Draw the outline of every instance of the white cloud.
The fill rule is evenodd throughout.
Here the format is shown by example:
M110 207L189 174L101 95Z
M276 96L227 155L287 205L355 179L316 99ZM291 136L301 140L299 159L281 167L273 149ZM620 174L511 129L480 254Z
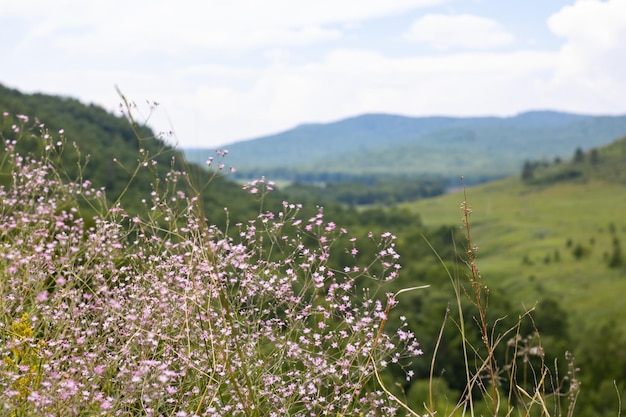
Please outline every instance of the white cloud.
M597 99L607 96L605 91L586 94L568 93L567 85L555 86L550 82L560 57L554 52L523 51L504 53L468 53L406 58L391 58L377 51L343 49L331 51L320 61L297 65L284 64L249 70L235 67L207 65L163 74L137 74L132 72L104 73L58 73L52 81L68 94L79 95L81 90L92 90L100 103L117 103L119 99L111 88L95 90L93 86L111 86L118 83L126 95L138 102L155 99L163 104L150 124L158 131L175 130L181 143L187 146L211 146L277 132L308 121L325 122L367 112L380 112L413 115L508 115L529 109L548 108L585 112L593 102L600 111L607 111L607 103Z
M573 5L564 7L549 18L548 25L553 32L572 41L585 43L600 49L607 50L625 43L622 38L616 36L626 31L626 3L622 0L610 0L606 1L592 0L579 0Z
M156 50L170 54L195 48L227 50L268 46L299 45L335 39L341 36L341 31L327 26L382 17L440 3L447 0L398 0L381 2L376 0L347 0L339 2L331 0L268 0L261 2L254 0L205 1L181 0L174 2L167 0L125 0L91 1L60 0L54 2L31 0L24 0L20 2L1 2L4 16L26 21L38 27L24 40L29 44L45 42L54 36L56 45L67 51L82 47L83 52L133 54L137 51Z
M189 119L177 119L181 140L198 142L204 139L197 123L193 131L186 127L194 125L193 120L202 120L209 134L205 141L227 142L277 132L307 121L330 121L366 112L381 112L405 114L483 115L490 114L506 115L537 107L544 108L548 92L545 88L545 79L554 65L554 54L529 51L503 54L488 53L474 54L458 54L441 57L389 58L375 51L337 50L328 54L323 61L302 65L273 67L256 74L249 88L242 91L233 86L202 88L200 92L179 95L175 102L178 114L182 113L180 106L184 106Z
M568 92L571 100L582 105L585 100L590 100L598 105L602 104L606 108L614 104L616 109L626 93L626 41L626 1L620 0L599 1L595 0L579 0L573 5L563 8L548 19L548 26L555 34L564 38L565 42L559 51L557 64L552 81L553 88Z
M510 33L497 22L488 18L466 14L449 15L437 14L427 14L414 22L405 37L408 40L426 43L437 49L445 50L457 47L471 49L484 49L508 45L514 41L514 36Z

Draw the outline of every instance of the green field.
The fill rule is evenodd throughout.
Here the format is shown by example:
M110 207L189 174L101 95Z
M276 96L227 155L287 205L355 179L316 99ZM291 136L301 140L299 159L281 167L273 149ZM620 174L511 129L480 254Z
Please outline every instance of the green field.
M526 186L516 177L492 183L467 189L468 202L472 209L471 222L473 243L479 246L478 264L485 282L489 285L504 288L512 302L531 306L539 299L549 296L559 300L575 322L579 320L588 323L626 315L626 268L609 268L607 258L614 250L614 238L626 241L626 219L623 214L626 201L626 186L604 182L566 183L550 186ZM460 206L464 196L461 191L411 204L411 209L419 213L426 225L451 224L462 224ZM578 258L573 254L577 245L584 254Z

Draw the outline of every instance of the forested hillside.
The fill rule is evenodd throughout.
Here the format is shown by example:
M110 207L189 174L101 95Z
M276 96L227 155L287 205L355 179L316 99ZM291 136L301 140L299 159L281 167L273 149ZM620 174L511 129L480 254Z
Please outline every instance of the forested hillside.
M164 178L171 169L188 170L192 173L198 187L202 187L212 177L212 173L200 166L184 164L183 154L169 146L139 120L133 125L122 115L114 115L93 104L86 105L73 98L35 94L29 95L0 85L0 109L4 114L1 132L8 138L22 128L30 129L29 134L17 144L19 153L43 154L45 145L38 136L42 130L63 139L66 143L60 156L59 165L67 179L86 178L97 188L104 187L109 201L114 202L121 198L121 202L130 209L141 211L143 207L140 201L149 197L157 178ZM225 221L224 208L227 202L238 202L244 195L241 191L241 186L218 176L212 180L212 190L203 195L208 217L221 224ZM255 209L246 198L245 202L234 205L232 216L236 219L242 219L254 214ZM140 161L150 160L150 169L137 169ZM28 118L28 122L16 115L22 115ZM221 158L213 152L216 161Z
M545 185L572 181L580 183L592 180L599 180L614 183L626 184L626 147L626 135L620 139L600 148L592 148L586 151L578 147L569 160L563 161L559 159L552 161L541 160L524 162L521 176L523 181L531 185Z

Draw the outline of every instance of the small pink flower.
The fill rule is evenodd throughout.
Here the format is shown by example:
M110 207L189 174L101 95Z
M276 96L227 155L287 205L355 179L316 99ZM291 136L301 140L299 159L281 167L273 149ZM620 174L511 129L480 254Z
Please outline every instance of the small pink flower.
M100 404L100 408L103 410L108 410L113 407L112 398L108 397L107 398L103 400Z

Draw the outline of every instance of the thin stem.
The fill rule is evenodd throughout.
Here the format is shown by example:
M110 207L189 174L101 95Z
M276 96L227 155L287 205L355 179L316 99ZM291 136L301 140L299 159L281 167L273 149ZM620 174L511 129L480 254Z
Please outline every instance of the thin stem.
M470 224L469 217L472 211L467 201L467 192L464 185L463 192L463 201L462 205L463 217L463 223L465 230L467 245L466 255L467 257L466 263L470 270L470 280L474 293L474 299L479 313L480 323L480 330L483 342L487 350L487 358L486 360L492 388L492 396L494 415L497 415L498 409L498 404L497 381L494 368L495 368L493 347L489 340L489 334L486 316L486 307L483 303L482 296L482 287L479 270L476 264L476 257L475 255L477 248L472 245Z

